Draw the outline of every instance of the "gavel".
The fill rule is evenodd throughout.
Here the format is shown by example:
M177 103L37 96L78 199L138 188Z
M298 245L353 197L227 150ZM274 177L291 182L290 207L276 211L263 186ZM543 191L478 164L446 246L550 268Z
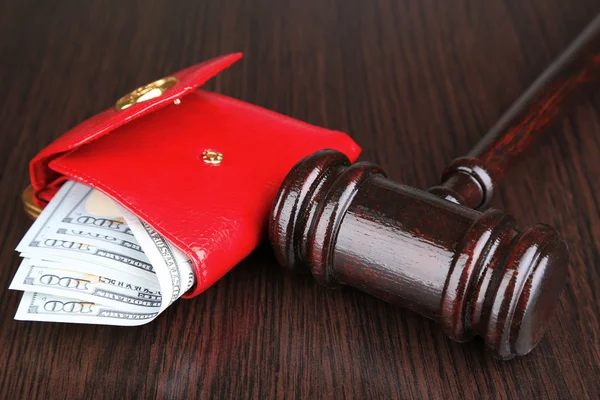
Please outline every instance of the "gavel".
M269 237L278 261L284 268L296 272L311 272L315 279L326 286L349 285L389 302L403 306L439 322L444 332L452 339L463 342L480 335L494 357L508 359L529 353L542 338L566 280L569 256L568 249L555 229L543 224L537 224L523 231L518 229L514 218L500 210L486 208L509 166L530 149L538 138L596 82L600 71L600 16L597 16L577 38L539 77L505 113L466 157L456 159L444 171L441 184L424 191L391 181L379 167L369 162L350 163L346 156L333 150L322 150L300 161L289 173L282 184L272 209L269 225Z

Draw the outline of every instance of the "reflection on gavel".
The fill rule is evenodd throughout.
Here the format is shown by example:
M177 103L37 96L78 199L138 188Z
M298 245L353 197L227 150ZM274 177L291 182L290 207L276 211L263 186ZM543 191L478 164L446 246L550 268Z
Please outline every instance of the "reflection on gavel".
M489 203L495 188L518 156L529 150L537 138L598 77L600 70L600 15L584 31L575 41L532 85L514 104L466 157L454 160L444 172L441 185L424 191L392 182L378 166L367 162L350 163L344 155L332 150L320 151L299 162L290 172L281 186L271 214L269 235L279 263L293 272L311 271L316 280L325 285L349 285L438 321L449 338L463 342L479 334L495 357L505 359L529 353L541 339L565 282L569 256L567 247L555 229L540 223L521 232L512 217L497 209L482 211Z

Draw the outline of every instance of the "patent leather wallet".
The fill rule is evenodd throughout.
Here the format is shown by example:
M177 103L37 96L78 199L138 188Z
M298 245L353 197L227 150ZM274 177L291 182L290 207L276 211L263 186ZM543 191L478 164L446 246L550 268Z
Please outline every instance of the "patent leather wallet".
M30 163L30 173L35 201L41 206L48 202L67 179L79 181L103 192L146 222L192 259L197 283L185 296L192 297L205 290L249 254L264 237L269 211L279 186L287 173L298 160L320 149L329 148L341 151L354 161L361 150L353 140L343 133L313 126L229 97L197 89L201 85L240 58L242 54L230 54L199 64L137 89L117 102L116 106L93 117L64 134L39 153Z

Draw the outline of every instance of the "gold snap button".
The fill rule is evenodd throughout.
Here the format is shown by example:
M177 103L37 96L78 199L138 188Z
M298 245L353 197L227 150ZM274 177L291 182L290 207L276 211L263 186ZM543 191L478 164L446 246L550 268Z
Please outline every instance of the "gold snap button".
M177 83L178 79L170 75L169 77L163 78L138 88L126 95L122 97L116 102L115 107L116 111L124 110L135 104L140 103L159 97L169 88Z
M21 198L23 203L25 213L34 220L41 214L42 208L36 204L34 190L30 184L24 191Z
M223 154L219 152L211 150L205 150L202 154L202 159L205 163L215 165L217 165L221 163L223 159Z

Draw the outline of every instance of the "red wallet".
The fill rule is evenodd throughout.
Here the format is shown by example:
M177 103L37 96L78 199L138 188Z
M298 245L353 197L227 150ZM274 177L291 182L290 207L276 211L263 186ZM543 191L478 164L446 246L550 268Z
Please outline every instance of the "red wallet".
M184 297L192 297L204 291L244 258L258 245L265 233L269 211L279 186L292 166L302 158L320 149L329 148L344 152L352 161L357 158L361 148L344 133L316 127L236 99L197 89L209 79L241 58L241 54L230 54L199 64L140 88L118 101L116 106L85 121L60 137L39 153L30 163L31 180L37 201L44 205L67 179L79 181L103 192L146 222L192 259L197 283Z

